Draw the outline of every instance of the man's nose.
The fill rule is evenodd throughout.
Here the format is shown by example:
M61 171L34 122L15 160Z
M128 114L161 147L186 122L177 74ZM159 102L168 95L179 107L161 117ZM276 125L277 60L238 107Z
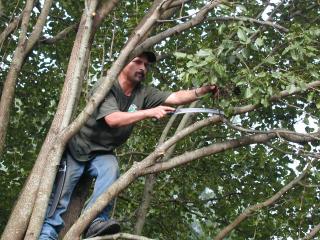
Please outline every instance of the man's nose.
M143 64L142 64L139 69L141 72L142 70L144 74L145 73L147 69L145 65Z

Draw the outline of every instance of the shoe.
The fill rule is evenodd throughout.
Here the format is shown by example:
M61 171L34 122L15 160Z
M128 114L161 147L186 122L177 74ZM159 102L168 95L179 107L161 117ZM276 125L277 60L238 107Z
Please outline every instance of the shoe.
M85 233L85 238L89 238L97 236L108 235L115 234L119 232L120 232L120 224L116 221L111 219L106 221L101 220L97 220L92 223L89 227Z

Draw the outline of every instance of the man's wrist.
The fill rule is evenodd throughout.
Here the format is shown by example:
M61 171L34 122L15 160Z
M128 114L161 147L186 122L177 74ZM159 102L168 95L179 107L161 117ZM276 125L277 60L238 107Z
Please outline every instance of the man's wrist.
M201 88L195 88L194 93L197 100L199 97L201 97L200 93L197 91Z

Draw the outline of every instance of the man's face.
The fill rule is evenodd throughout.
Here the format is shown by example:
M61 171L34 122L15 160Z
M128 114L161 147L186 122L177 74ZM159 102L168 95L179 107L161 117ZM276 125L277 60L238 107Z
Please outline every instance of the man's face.
M126 76L128 80L133 82L135 83L139 83L145 79L148 69L149 65L149 61L148 60L145 56L142 55L135 58L128 64L127 64L123 70L123 72Z

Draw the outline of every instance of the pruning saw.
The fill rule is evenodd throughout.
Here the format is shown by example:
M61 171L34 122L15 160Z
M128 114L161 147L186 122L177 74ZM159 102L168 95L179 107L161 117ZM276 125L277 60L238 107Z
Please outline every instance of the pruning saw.
M218 109L206 108L179 108L174 111L167 114L172 115L180 114L193 113L207 113L215 115L223 115L224 117L224 112Z

